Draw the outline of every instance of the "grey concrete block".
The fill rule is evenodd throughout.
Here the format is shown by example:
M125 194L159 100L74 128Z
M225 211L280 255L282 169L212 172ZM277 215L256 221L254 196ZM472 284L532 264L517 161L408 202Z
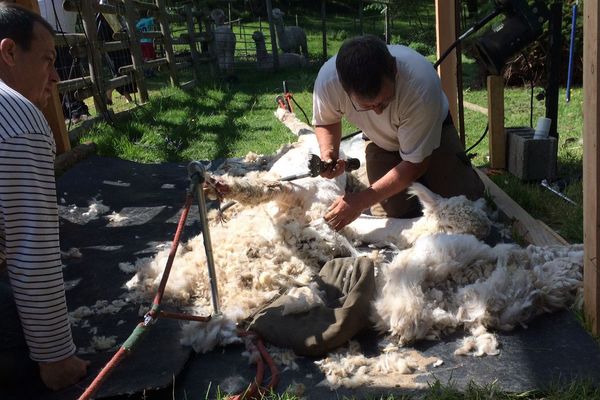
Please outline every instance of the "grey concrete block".
M507 139L508 163L508 171L523 181L532 181L546 179L550 181L554 180L556 176L557 146L557 142L556 138L550 137L542 139L533 139L534 131L532 128L506 128Z

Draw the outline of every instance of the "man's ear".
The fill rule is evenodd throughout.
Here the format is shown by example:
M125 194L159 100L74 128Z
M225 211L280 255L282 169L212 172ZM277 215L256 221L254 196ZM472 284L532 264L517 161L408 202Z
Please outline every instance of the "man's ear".
M11 67L16 65L16 55L17 45L13 39L5 38L0 41L0 57L4 63Z

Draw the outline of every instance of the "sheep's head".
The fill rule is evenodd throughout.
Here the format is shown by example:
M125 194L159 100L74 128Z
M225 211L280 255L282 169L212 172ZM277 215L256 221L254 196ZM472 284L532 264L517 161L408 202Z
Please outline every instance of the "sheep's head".
M264 42L265 39L263 33L259 31L255 31L252 35L252 39L256 42Z
M222 9L215 9L211 11L210 16L213 21L218 25L222 25L225 21L225 15Z
M285 14L285 13L278 8L274 8L273 10L272 8L272 14L273 18L278 19L282 19Z
M409 189L409 193L417 196L423 207L423 216L431 222L435 222L440 232L455 233L464 233L471 234L481 239L487 236L490 230L491 224L484 210L485 204L485 200L481 199L474 201L469 200L463 195L446 198L439 196L431 191L423 185L415 182Z

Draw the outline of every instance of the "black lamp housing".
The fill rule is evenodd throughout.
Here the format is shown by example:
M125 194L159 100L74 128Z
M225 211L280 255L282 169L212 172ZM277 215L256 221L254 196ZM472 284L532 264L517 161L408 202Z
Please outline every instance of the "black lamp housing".
M506 14L506 19L496 28L477 39L474 44L476 56L491 74L500 75L506 60L537 39L543 33L543 24L549 17L549 13L545 5L537 0L531 7L525 0L495 0L496 8Z

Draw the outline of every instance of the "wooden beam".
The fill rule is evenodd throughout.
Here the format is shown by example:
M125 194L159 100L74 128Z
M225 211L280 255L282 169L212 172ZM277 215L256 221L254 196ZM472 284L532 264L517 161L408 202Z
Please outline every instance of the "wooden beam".
M88 38L87 49L88 47L88 64L90 76L92 80L93 86L92 94L95 107L98 114L105 116L109 115L106 103L106 92L103 86L102 61L101 56L95 47L98 42L97 33L97 28L94 9L91 1L85 1L80 3L81 7L79 12L84 29Z
M488 112L487 108L465 101L463 101L463 104L466 109L484 114L484 115L488 116Z
M58 89L54 87L47 105L42 111L52 130L56 146L57 155L67 151L71 148L60 99ZM40 13L39 5L37 0L17 0L14 2L38 14Z
M133 73L136 82L141 103L147 103L149 97L143 69L143 61L140 42L139 32L136 27L136 11L135 7L138 3L133 0L124 0L125 14L125 21L131 40L130 50L132 58L132 62L134 67Z
M490 165L493 169L506 169L506 136L504 128L504 85L502 76L488 76L487 80L488 96L488 113L489 135L489 143Z
M166 0L156 0L156 4L158 8L158 22L164 38L163 43L166 57L168 61L168 68L171 85L175 87L179 86L179 79L177 74L176 61L172 43L172 34L168 19L168 15L166 11Z
M498 208L509 218L513 221L513 226L519 235L520 235L530 244L539 246L554 245L564 245L569 243L557 233L552 230L545 224L531 216L490 179L485 173L478 169L475 169L485 186L486 191Z
M438 59L443 52L451 46L456 37L455 14L455 0L435 0L436 16L437 54ZM438 73L442 83L442 87L448 99L449 105L449 110L452 116L453 121L459 121L458 117L457 82L457 59L456 52L454 49L438 67Z
M598 269L598 252L600 248L599 238L600 214L599 210L600 206L599 176L600 162L598 121L600 113L600 101L598 89L600 81L598 70L600 66L600 52L599 48L600 30L599 22L600 16L600 8L597 1L586 1L584 7L584 37L583 72L584 104L583 108L584 122L583 186L584 192L584 313L594 335L600 334L600 275Z

